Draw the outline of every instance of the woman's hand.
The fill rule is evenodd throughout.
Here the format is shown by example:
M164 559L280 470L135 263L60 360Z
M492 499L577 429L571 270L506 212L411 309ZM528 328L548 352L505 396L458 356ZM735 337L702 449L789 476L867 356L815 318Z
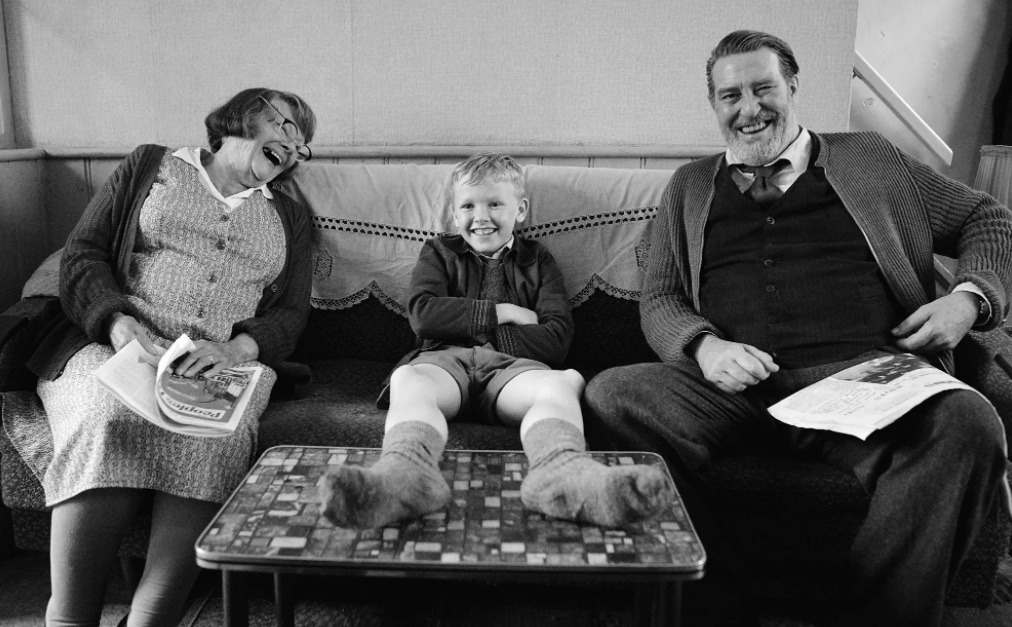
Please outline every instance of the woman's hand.
M198 376L211 377L223 370L257 358L260 351L256 342L249 334L240 334L227 342L221 343L204 340L194 341L195 348L178 359L174 367L174 374L192 378Z
M133 317L129 315L118 312L113 315L109 330L110 342L115 351L119 351L135 338L146 352L147 362L156 367L158 361L166 349L154 344L148 334L146 328Z

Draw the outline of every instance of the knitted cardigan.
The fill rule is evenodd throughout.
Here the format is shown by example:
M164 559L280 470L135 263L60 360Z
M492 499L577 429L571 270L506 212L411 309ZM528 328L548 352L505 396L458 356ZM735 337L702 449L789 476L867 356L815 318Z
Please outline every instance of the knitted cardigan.
M1012 212L988 195L941 175L902 152L877 133L849 133L812 135L821 148L815 166L824 168L828 180L863 233L891 289L908 315L936 297L933 267L933 252L958 259L954 285L969 281L981 289L992 307L992 316L981 331L999 327L1009 310L1008 292L1012 289ZM648 343L663 361L686 359L685 347L702 331L722 335L699 311L699 289L705 226L714 194L714 180L724 157L722 153L684 165L674 173L665 191L652 232L649 266L640 305L641 323ZM938 356L945 369L952 371L951 350Z
M517 237L512 250L504 258L507 289L513 303L537 312L538 324L525 325L499 324L494 302L480 298L482 266L461 235L440 235L427 241L423 247L413 273L408 308L410 324L426 350L448 345L475 346L479 336L495 334L499 351L506 354L536 360L556 368L564 361L572 341L574 326L563 277L554 258L545 246L535 241Z
M88 342L108 343L108 320L114 312L131 313L132 309L122 290L128 271L141 211L166 150L164 146L144 145L134 150L122 163L90 203L68 240L61 260L60 293L66 321L55 322L28 364L43 378L55 378L72 355ZM311 224L305 208L272 188L273 202L286 234L286 257L283 271L264 291L254 316L233 324L233 336L246 332L256 341L259 349L258 360L268 365L276 365L292 352L308 318L311 283Z

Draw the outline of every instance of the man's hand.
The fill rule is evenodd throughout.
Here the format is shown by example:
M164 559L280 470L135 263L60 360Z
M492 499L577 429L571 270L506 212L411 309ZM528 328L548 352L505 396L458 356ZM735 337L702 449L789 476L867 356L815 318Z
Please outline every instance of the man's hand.
M113 315L109 330L110 342L115 351L119 351L136 338L147 354L147 362L156 367L158 360L165 351L165 349L154 344L149 336L145 327L132 316L118 312Z
M898 339L896 345L905 351L927 353L931 353L954 348L972 327L978 315L977 296L969 292L958 291L922 306L900 323L892 332Z
M534 325L538 324L538 314L532 310L512 304L506 303L500 303L496 305L496 312L499 324L530 325Z
M245 334L240 334L227 342L221 343L204 340L194 340L194 349L178 358L172 365L175 374L191 378L201 375L205 377L211 377L223 370L258 357L259 348L252 336Z
M723 340L706 332L696 340L693 355L707 380L715 384L721 390L732 394L743 391L748 387L768 378L771 373L778 371L779 367L767 353L750 345Z

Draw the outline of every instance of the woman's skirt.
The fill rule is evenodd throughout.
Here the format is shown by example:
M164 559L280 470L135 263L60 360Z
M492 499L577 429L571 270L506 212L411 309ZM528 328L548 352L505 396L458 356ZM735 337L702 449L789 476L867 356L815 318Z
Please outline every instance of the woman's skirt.
M40 380L37 390L47 413L54 443L54 455L42 479L47 505L52 506L88 490L98 488L128 488L156 490L181 497L222 503L243 478L255 453L259 418L267 404L276 376L272 369L265 367L244 414L234 433L224 437L198 437L173 433L149 422L126 407L94 379L93 372L115 353L110 346L91 343L72 357L61 376L54 381ZM254 361L242 365L262 365Z

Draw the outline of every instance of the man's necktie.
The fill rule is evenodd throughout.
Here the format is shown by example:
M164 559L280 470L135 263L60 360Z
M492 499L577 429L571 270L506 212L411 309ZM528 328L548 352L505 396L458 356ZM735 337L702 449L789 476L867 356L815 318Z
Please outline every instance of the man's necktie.
M776 200L783 195L782 191L770 181L771 177L790 165L790 161L786 159L780 159L769 166L750 166L739 164L735 166L745 173L753 174L755 178L750 186L745 192L753 201L763 209L767 208Z

